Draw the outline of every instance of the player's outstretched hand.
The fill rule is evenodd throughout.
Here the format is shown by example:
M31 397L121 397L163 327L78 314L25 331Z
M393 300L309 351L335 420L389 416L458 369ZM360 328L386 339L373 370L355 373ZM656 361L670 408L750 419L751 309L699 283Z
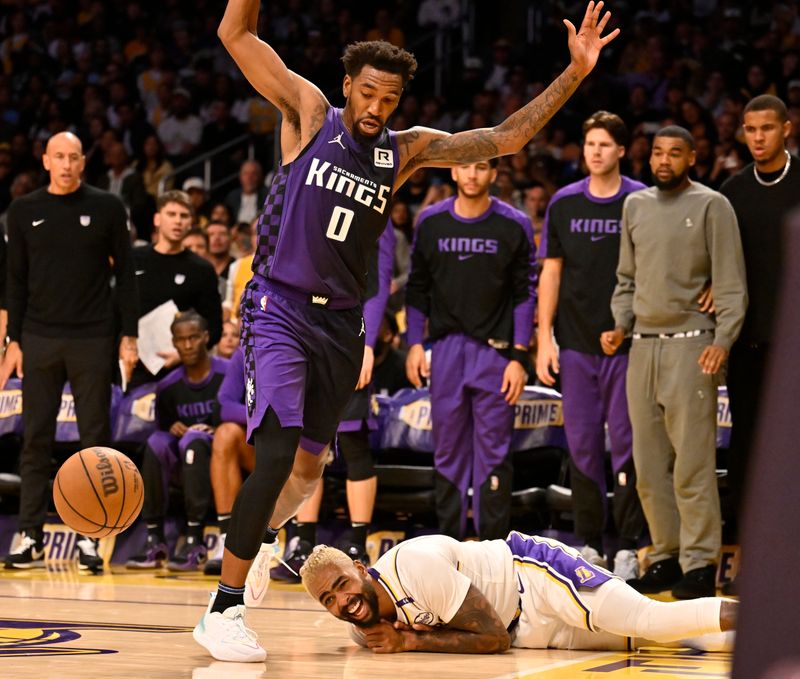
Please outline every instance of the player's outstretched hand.
M611 17L611 13L607 11L600 17L605 2L601 0L596 3L591 0L588 4L587 9L579 30L568 19L562 20L568 31L568 45L573 66L585 77L595 66L602 48L618 36L620 32L619 27L604 37L602 33Z

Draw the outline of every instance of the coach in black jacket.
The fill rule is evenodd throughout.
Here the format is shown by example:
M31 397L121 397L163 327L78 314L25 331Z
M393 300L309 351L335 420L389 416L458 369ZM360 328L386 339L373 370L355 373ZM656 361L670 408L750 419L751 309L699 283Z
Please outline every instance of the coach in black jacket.
M70 381L82 446L110 444L109 418L114 344L114 303L110 278L115 278L123 334L118 354L129 374L137 360L137 296L125 207L117 197L81 183L85 160L79 138L66 131L50 138L42 161L50 176L50 185L15 200L9 208L7 296L9 343L0 372L0 389L14 371L23 379L23 404L24 442L21 460L21 488L19 526L23 534L19 547L5 558L6 569L44 566L43 527L48 509L50 460L64 383ZM78 540L81 566L99 570L103 566L90 540Z

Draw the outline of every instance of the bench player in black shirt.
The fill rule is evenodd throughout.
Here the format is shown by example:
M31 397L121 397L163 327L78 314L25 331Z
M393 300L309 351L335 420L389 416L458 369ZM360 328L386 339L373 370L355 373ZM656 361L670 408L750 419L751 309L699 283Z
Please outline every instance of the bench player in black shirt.
M527 381L527 349L533 330L536 278L535 248L531 221L525 214L488 194L496 175L496 161L481 161L451 170L458 187L458 195L431 206L419 214L406 293L409 346L407 372L409 380L419 388L422 376L431 376L431 409L435 452L437 513L441 532L457 539L465 538L469 488L473 489L472 501L474 522L481 540L505 537L509 529L513 470L509 455L515 404ZM424 322L427 316L434 347L429 371L422 343Z

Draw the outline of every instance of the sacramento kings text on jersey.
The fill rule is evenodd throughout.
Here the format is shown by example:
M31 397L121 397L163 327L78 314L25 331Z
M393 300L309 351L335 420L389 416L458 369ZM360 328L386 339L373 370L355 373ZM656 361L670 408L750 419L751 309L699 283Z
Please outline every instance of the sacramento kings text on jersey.
M387 222L386 209L391 197L397 169L398 152L394 132L385 129L371 147L357 143L342 122L342 110L332 107L327 112L324 124L312 141L296 159L278 169L258 223L258 245L253 264L254 274L306 292L356 306L364 296L369 259Z

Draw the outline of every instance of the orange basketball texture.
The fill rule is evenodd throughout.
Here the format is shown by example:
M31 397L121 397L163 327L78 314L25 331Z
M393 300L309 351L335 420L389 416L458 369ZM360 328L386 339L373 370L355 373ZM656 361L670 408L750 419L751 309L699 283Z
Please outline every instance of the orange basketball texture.
M135 465L128 457L116 450L105 447L93 447L79 451L66 460L57 473L53 486L53 496L56 510L65 524L80 534L93 538L102 538L118 534L128 528L136 518L141 510L144 498L142 477Z

